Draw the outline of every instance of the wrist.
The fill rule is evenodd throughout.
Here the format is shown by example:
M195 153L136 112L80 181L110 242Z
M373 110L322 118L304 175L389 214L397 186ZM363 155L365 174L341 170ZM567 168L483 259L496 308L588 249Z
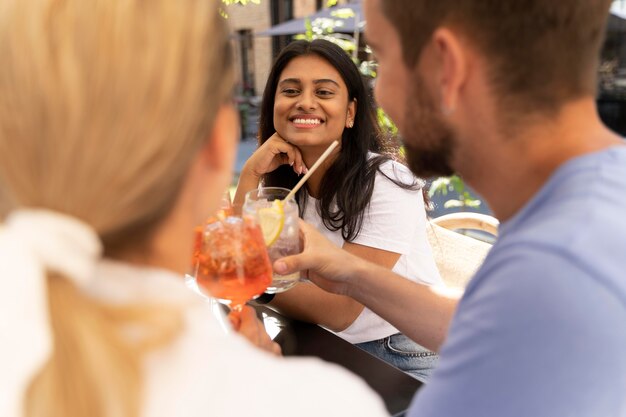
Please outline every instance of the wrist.
M254 167L250 164L250 160L248 160L244 165L241 172L240 177L245 177L251 180L260 181L260 180L263 175L263 174L257 172Z
M346 295L360 302L360 300L364 297L368 290L367 286L368 278L372 271L372 269L377 266L359 257L353 255L353 268L350 269L344 279Z

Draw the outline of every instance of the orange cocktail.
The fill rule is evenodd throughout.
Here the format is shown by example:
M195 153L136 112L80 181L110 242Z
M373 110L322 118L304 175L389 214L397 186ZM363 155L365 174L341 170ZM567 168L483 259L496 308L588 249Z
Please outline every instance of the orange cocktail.
M199 289L222 302L229 305L233 311L239 311L246 302L264 292L272 280L272 269L261 231L253 218L229 216L221 220L217 219L205 225L196 242L195 260L196 264L196 283Z

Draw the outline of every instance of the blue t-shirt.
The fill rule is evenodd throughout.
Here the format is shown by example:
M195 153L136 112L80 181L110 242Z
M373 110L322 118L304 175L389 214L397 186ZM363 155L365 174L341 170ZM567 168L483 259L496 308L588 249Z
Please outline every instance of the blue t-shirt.
M500 227L500 236L481 268L469 284L456 312L448 337L442 349L439 366L429 383L419 391L408 413L411 417L439 416L500 417L601 417L626 416L626 146L617 146L601 152L586 155L569 161L559 168L537 195L511 219Z

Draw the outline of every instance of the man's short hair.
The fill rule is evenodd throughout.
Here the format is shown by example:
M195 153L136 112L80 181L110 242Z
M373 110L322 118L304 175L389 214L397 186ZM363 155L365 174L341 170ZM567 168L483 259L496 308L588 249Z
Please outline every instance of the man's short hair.
M381 9L387 19L394 25L401 40L405 63L411 68L416 64L423 48L437 27L446 26L460 30L462 35L487 58L491 87L500 100L500 105L514 105L516 111L555 111L566 101L588 95L596 95L596 71L611 0L381 0Z

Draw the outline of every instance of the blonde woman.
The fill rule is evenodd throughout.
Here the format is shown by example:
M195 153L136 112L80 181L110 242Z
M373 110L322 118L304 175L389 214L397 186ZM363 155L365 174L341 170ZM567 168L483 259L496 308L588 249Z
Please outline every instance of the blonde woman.
M236 114L229 100L232 86L232 66L225 24L213 0L2 0L0 10L0 240L0 416L262 416L385 415L383 404L362 382L340 369L312 359L284 359L256 349L238 335L224 334L203 301L186 289L181 277L190 259L193 226L218 206L222 190L231 181L236 135ZM246 332L257 325L249 311L242 325ZM263 344L271 348L266 335L257 334Z

